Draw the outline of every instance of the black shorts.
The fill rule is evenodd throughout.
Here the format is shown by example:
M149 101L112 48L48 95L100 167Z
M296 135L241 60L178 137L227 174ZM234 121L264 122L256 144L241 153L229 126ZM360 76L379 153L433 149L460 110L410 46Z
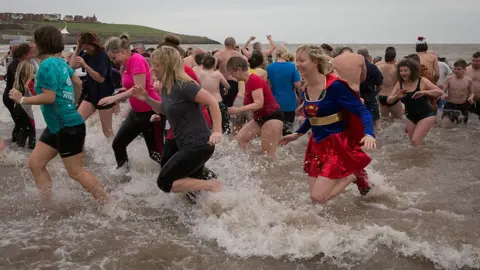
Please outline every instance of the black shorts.
M90 91L88 87L87 88L87 83L83 83L84 88L84 92L85 94L81 102L86 101L90 103L94 106L95 109L100 110L105 110L110 109L116 104L110 104L105 106L101 106L97 103L102 99L106 97L112 96L114 91L113 85L112 84L111 89L107 90L98 91Z
M375 95L373 94L369 94L371 95L365 95L361 96L364 100L364 104L368 109L371 113L374 121L376 121L380 119L380 115L378 103Z
M258 119L254 119L254 120L261 128L267 121L272 120L278 120L282 121L282 124L285 120L284 114L280 109L270 114Z
M115 104L111 104L104 106L102 106L98 105L98 102L104 97L100 98L96 97L97 98L91 98L93 97L87 94L82 101L83 102L85 101L90 103L93 105L95 109L100 110L107 110L112 108ZM112 95L108 95L106 96L110 96Z
M392 107L396 105L399 101L398 99L395 103L391 104L387 103L388 96L378 96L378 101L381 105L389 107Z
M460 121L460 115L463 115L463 122L466 123L468 122L468 116L471 106L472 105L467 102L463 104L455 104L448 102L444 105L443 109L442 118L448 117L451 122L454 123L454 122L459 123Z
M75 126L71 127L65 127L55 134L49 132L48 127L42 133L39 140L44 143L57 150L62 158L66 158L72 156L74 156L83 152L84 145L86 134L86 129L85 124Z

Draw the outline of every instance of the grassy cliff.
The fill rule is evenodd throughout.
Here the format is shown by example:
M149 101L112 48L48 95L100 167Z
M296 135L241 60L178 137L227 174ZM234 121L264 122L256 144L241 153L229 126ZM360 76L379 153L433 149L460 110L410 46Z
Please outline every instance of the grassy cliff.
M71 35L67 37L67 43L71 44L75 44L77 34L84 31L96 31L102 39L112 36L117 36L122 33L128 33L133 43L134 42L139 42L147 44L156 44L163 39L164 36L170 32L149 27L134 25L118 24L96 23L66 23L62 22L58 23L48 22L34 22L30 23L6 23L0 24L0 34L10 34L33 35L34 29L42 25L52 25L62 30L66 26ZM220 43L206 37L176 34L181 38L183 44L218 44ZM4 42L2 43L8 43L8 41Z

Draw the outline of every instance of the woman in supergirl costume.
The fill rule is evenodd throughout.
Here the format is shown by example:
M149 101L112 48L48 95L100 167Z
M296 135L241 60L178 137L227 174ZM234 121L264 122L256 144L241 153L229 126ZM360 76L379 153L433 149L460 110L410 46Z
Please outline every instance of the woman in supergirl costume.
M310 195L313 203L324 203L339 194L352 182L356 182L361 194L365 195L370 189L368 178L365 168L371 160L361 149L362 144L368 149L375 148L374 129L372 117L369 111L361 102L357 94L350 88L346 82L338 78L333 72L333 68L328 59L319 46L300 46L296 53L296 62L298 70L308 82L308 86L304 93L303 111L307 118L296 133L283 137L279 144L284 145L299 138L311 129L312 133L307 148L303 165L304 171L309 175L308 182L310 189Z

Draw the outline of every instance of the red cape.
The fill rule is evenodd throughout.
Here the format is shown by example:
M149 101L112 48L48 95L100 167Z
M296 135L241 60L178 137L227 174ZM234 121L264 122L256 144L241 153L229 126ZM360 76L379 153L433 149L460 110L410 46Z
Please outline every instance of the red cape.
M353 141L357 145L365 135L364 132L364 126L362 121L360 117L352 113L348 109L343 109L342 114L343 119L346 123L346 131L348 135ZM339 81L345 84L354 96L360 100L359 94L350 87L348 83L344 80L339 78L337 75L331 73L326 76L326 90L330 89L329 88L334 82Z

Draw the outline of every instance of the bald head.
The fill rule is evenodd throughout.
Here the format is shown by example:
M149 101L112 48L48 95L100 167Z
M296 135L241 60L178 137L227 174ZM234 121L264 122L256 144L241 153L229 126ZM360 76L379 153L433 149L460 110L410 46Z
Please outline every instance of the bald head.
M358 50L357 53L357 54L362 55L365 59L369 59L370 55L368 49L364 48L362 48Z
M235 39L232 37L227 37L224 42L225 47L226 47L230 48L235 49L236 43Z
M194 56L198 54L206 53L207 52L203 49L201 48L197 48L193 51L192 55Z

